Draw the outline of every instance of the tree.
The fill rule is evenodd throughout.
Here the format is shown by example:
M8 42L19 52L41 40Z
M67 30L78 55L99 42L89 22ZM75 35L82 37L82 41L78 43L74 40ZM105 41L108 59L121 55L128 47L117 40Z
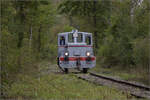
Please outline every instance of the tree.
M107 21L108 16L110 16L109 13L111 6L110 8L111 1L96 0L90 1L75 1L65 0L64 2L60 4L58 8L60 12L61 13L65 14L71 17L71 16L75 16L77 17L81 16L82 18L83 20L83 18L87 20L86 18L90 19L89 20L90 25L91 23L91 29L94 34L95 47L97 50L98 46L99 38L102 38L102 35L97 34L100 33L101 33L104 28L109 24L109 21ZM105 16L106 18L103 17Z
M2 54L1 56L2 60L1 65L2 63L2 72L1 74L3 83L10 84L14 81L18 79L16 78L19 73L25 73L29 71L29 69L31 69L35 67L35 66L31 65L36 62L44 55L45 51L45 49L51 49L46 45L50 45L50 41L49 37L53 34L48 31L50 31L49 29L54 25L55 19L55 9L51 9L54 7L51 5L51 1L5 1L3 0L1 10L2 14L1 18L2 28L1 37L2 35L1 46L1 50Z

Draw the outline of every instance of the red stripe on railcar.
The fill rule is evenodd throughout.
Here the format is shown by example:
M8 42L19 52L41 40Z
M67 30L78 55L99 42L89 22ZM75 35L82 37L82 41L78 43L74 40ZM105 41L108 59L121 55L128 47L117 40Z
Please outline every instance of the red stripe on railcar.
M78 57L80 58L76 57L69 57L69 59L67 60L72 61L77 61L75 60L80 59L80 61L86 61L87 59L87 57ZM64 57L60 57L60 61L64 61L65 58ZM97 58L93 57L90 57L92 62L93 61Z

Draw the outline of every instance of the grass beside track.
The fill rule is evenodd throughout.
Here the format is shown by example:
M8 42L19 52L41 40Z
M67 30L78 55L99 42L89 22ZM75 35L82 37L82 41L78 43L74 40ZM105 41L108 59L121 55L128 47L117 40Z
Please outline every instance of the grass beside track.
M133 68L131 67L130 69L126 69L122 67L122 68L117 67L117 66L109 68L105 68L100 66L101 65L98 65L92 69L92 71L108 76L115 77L125 80L129 81L133 81L141 83L146 85L150 85L149 80L149 76L148 72L142 69L137 68Z
M100 100L126 100L130 98L131 98L131 96L126 94L121 93L120 91L112 88L110 88L103 86L97 86L95 85L79 79L75 77L75 76L71 74L67 75L62 74L64 75L59 74L59 75L54 74L51 74L43 76L39 79L38 79L25 75L27 76L22 76L21 80L12 84L12 86L8 89L7 94L8 92L8 98L19 98L19 99L23 98L42 99L56 99L60 100L71 99L78 99Z
M79 79L73 74L69 73L71 74L54 73L52 72L44 74L39 77L36 77L35 78L35 74L37 73L37 76L41 72L38 72L33 71L35 72L32 76L32 74L28 74L26 73L18 75L18 77L15 82L10 85L12 86L5 86L5 89L7 94L6 98L10 99L21 100L25 100L23 99L29 100L33 99L38 100L62 100L104 100L137 100L137 99L132 97L130 94L124 93L116 89L107 87L105 86L98 86L83 80ZM44 73L49 67L50 69L49 70L57 68L55 64L54 66L48 62L41 62L39 65L40 70L43 70Z

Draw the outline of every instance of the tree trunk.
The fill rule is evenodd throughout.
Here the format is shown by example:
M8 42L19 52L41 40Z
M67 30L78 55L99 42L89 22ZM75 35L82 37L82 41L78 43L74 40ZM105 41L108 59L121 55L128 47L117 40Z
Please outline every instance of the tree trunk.
M94 39L95 47L97 50L98 47L98 43L97 45L98 41L97 35L98 37L97 32L97 21L96 8L96 1L93 1L93 18L94 26L93 24L94 28Z
M86 10L86 6L88 6L86 2L88 1L83 1L83 13L85 17L87 12Z
M134 16L134 8L131 7L130 14L130 20L131 24L133 24Z
M136 7L141 5L143 1L144 0L131 0L131 8L130 12L131 20L131 24L133 24L134 18L134 11Z
M18 48L20 48L22 47L22 43L24 35L23 32L19 32L18 35L18 46L17 44Z
M30 27L30 34L29 45L29 49L31 49L32 45L32 24Z
M150 48L149 48L149 86L150 86ZM150 25L149 25L149 47L150 47ZM150 0L149 0L149 5L150 5ZM149 20L149 23L150 23L150 20ZM150 18L149 19L150 19Z
M73 26L73 20L71 15L69 15L69 18L70 26Z
M40 24L40 27L38 31L39 32L38 37L38 50L40 53L41 47L41 28L42 28Z
M22 47L22 43L24 36L24 25L23 27L25 18L24 12L23 5L20 5L19 8L19 14L18 12L20 19L20 25L18 26L20 26L19 30L20 30L18 34L18 46L17 44L18 48L21 48Z
M18 9L16 7L16 10L18 10L19 22L20 21L18 29L19 29L18 36L18 41L17 46L19 50L20 48L21 49L24 36L24 28L25 22L24 24L25 20L24 22L25 18L24 10L23 6L25 5L22 4L18 5ZM19 69L18 68L19 71L17 72L21 71L22 67L22 63L20 62L22 62L21 57L22 59L21 50L20 51L20 52L20 53L18 57L18 62L17 62Z
M110 0L110 8L109 21L109 25L112 26L111 20L112 8L112 2L114 1Z

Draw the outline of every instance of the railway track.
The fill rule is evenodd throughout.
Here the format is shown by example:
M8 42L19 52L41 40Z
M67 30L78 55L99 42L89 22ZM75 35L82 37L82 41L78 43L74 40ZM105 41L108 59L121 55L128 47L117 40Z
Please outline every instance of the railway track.
M91 72L87 73L89 74L75 74L78 78L91 82L98 85L103 85L116 88L124 92L127 92L134 96L138 97L139 98L145 98L150 99L150 87L148 87L148 86L136 83L134 83L118 79L102 75Z

